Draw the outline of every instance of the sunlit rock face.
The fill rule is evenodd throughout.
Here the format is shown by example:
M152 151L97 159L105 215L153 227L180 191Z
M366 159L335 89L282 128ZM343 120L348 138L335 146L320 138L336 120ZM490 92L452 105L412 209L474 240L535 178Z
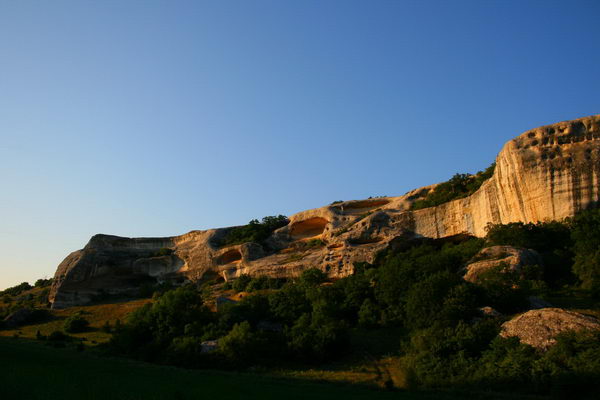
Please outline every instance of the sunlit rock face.
M532 222L562 219L597 204L599 183L600 115L542 127L531 130L506 143L496 160L496 167L493 177L484 183L478 191L471 196L435 207L415 212L416 230L425 236L438 237L466 231L478 236L484 236L487 223Z
M565 332L600 331L600 321L596 318L578 313L558 308L544 308L537 310L532 310L522 314L504 323L501 329L500 336L505 337L517 337L521 342L542 350L547 349L556 343L556 336Z
M179 236L163 238L126 238L104 235L95 235L85 248L70 254L58 267L49 299L55 308L84 304L102 294L134 293L144 282L199 280L208 276L222 276L225 280L234 279L242 274L292 277L311 267L318 267L333 278L343 277L353 273L355 262L372 262L379 251L400 240L412 237L441 238L464 234L483 237L488 223L531 222L563 219L580 211L597 205L600 173L600 115L535 128L506 143L497 157L494 174L473 195L434 207L410 211L411 203L424 197L435 185L419 188L400 196L341 202L301 212L290 217L290 223L274 232L263 245L252 243L223 247L216 245L230 228L195 231Z

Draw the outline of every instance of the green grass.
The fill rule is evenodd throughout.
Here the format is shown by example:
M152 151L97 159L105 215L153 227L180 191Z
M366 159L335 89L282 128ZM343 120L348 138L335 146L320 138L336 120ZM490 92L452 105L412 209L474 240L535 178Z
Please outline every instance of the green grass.
M64 310L50 310L50 317L45 321L34 324L25 325L15 329L0 330L0 337L4 336L9 337L16 335L28 339L34 339L38 330L43 335L48 335L55 330L63 331L66 318L77 313L81 313L90 323L90 327L83 332L71 335L81 339L86 338L85 345L91 345L108 341L112 335L101 331L101 328L107 320L113 327L117 319L124 323L129 313L150 301L150 299L137 299L132 300L93 305L72 307Z
M99 356L90 351L78 352L70 348L57 349L38 343L9 338L0 338L0 399L22 400L53 399L101 400L204 399L259 399L263 400L324 399L397 399L401 400L424 399L453 399L464 398L464 394L454 394L443 392L391 392L350 385L315 383L304 380L284 379L249 373L203 371L179 369ZM491 394L481 394L477 396L470 394L470 398L499 398Z

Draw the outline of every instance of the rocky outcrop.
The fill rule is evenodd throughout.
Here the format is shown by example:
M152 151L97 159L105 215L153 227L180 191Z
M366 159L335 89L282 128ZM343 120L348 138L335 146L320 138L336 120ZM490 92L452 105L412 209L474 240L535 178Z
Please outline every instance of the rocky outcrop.
M521 342L532 346L539 349L546 349L556 343L556 336L561 333L571 331L577 332L587 330L597 331L600 330L600 321L596 318L578 313L557 308L544 308L546 309L531 310L508 321L503 324L500 335L503 337L518 337Z
M511 246L492 246L481 250L466 267L466 272L463 278L467 281L474 283L478 281L481 275L490 270L499 269L504 272L521 272L524 266L533 265L542 265L542 261L541 257L535 250L519 248Z
M198 280L205 276L219 275L226 279L236 278L241 274L292 277L311 267L318 267L332 277L342 277L352 274L355 262L372 262L378 252L401 238L420 237L440 238L464 234L484 236L488 223L531 222L560 219L573 215L578 211L597 205L600 173L600 115L533 129L508 142L497 156L494 175L470 196L433 207L411 211L411 204L427 195L436 185L413 190L402 196L340 202L292 215L288 225L275 231L263 246L253 243L223 247L217 245L230 228L195 231L175 237L133 239L104 235L95 235L85 248L71 254L59 265L49 299L55 308L85 303L102 291L109 293L121 293L133 291L145 280ZM301 246L312 239L321 239L323 246ZM170 253L165 255L160 249L168 249Z

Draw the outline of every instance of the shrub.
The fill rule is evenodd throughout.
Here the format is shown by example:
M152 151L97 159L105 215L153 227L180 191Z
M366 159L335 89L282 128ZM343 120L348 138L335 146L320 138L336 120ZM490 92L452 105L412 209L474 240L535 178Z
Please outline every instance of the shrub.
M70 340L71 337L65 334L64 332L56 330L52 332L47 336L47 340L50 341L65 341Z
M288 346L294 355L299 359L309 363L322 362L334 358L346 347L348 339L347 334L347 327L343 324L339 322L331 320L327 321L317 320L308 314L303 314L287 332Z
M326 281L327 275L322 271L316 268L311 268L302 272L299 279L299 284L307 286L315 286L320 284Z
M288 283L280 290L268 296L269 306L270 311L275 319L281 322L288 323L292 323L303 314L311 311L311 304L307 298L305 290L297 284Z
M251 279L246 286L245 290L249 292L260 290L271 289L277 289L281 287L285 283L285 279L270 278L265 276L259 276Z
M358 324L363 327L370 328L376 327L379 322L379 317L380 311L376 304L372 300L367 298L363 303L360 308L358 312Z
M123 325L117 320L110 343L111 349L119 353L129 354L147 360L156 360L165 356L164 352L176 337L183 336L186 332L186 327L193 323L201 328L214 320L214 316L203 304L201 297L192 285L186 285L156 297L154 301L139 308L129 315L127 324Z
M233 290L237 292L247 291L246 290L246 288L251 281L252 279L251 275L243 274L233 281L231 285Z
M438 321L444 316L442 310L443 304L451 289L460 283L458 276L449 272L444 271L435 274L428 278L415 284L411 287L406 295L406 324L411 327L416 328L431 326Z
M234 325L230 332L225 336L219 339L218 350L225 358L233 364L238 366L244 366L248 364L252 361L260 358L262 352L266 352L265 343L257 333L253 331L249 323L245 321L238 324Z
M526 224L521 222L498 225L491 224L487 226L486 242L490 245L506 245L534 249L540 253L544 262L543 278L549 286L557 288L574 282L574 277L571 269L573 254L571 248L573 244L569 221L561 222L530 223Z
M484 289L484 295L487 300L486 303L499 311L503 313L512 313L520 311L526 308L528 304L527 298L528 294L525 290L519 275L515 272L505 270L505 266L501 265L496 268L483 272L478 279L478 285Z
M600 297L600 210L591 210L577 215L573 220L572 236L574 243L575 262L572 269L579 279L583 288L591 290L596 296Z
M72 333L76 333L85 331L89 327L89 322L82 316L78 314L73 314L75 315L70 316L65 320L63 328L65 332Z
M219 246L227 246L251 242L261 243L269 237L273 231L290 223L286 216L279 215L277 216L268 216L263 218L261 223L255 219L251 220L247 225L231 228L227 233L217 244Z
M39 279L34 283L34 287L47 287L51 285L53 281L53 279L51 278L49 279Z
M467 197L477 191L484 181L490 178L493 174L495 167L495 162L484 171L480 171L474 175L457 173L449 180L440 184L427 194L424 199L417 200L411 205L411 209L414 210L436 206L456 199Z
M20 284L6 289L2 291L0 291L0 295L4 295L17 296L21 294L23 292L29 290L33 288L28 282L24 282Z

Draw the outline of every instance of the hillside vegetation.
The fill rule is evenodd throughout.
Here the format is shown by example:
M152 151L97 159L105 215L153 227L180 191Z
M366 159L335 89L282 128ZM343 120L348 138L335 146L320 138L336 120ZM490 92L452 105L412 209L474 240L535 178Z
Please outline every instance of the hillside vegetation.
M411 210L416 210L436 206L454 200L467 197L477 191L485 181L492 177L495 169L495 163L493 163L483 171L479 171L474 175L457 173L449 180L439 184L432 190L428 192L425 198L417 200L411 205Z
M0 399L46 400L51 399L74 400L158 400L173 399L180 400L213 398L218 399L262 399L267 400L296 399L300 400L307 399L327 400L337 398L352 400L383 399L413 400L422 399L460 399L460 394L435 392L411 393L394 393L353 386L312 383L305 380L279 379L257 374L186 370L97 356L68 349L59 349L0 337L0 352L2 359L0 366Z
M289 221L286 216L280 215L276 216L268 216L263 218L260 222L256 219L251 220L247 225L240 226L231 228L216 244L219 246L228 246L250 242L262 243L277 229L287 225Z
M282 280L245 276L226 286L218 280L157 292L122 320L124 324L113 324L102 351L139 360L190 368L236 370L260 370L279 375L332 380L337 376L352 382L371 382L387 388L458 389L476 393L482 388L500 393L509 389L523 394L593 396L600 374L600 335L596 333L575 333L559 335L555 346L545 353L511 338L505 339L498 336L501 324L513 315L530 309L530 295L546 300L557 306L596 316L600 313L600 212L594 209L562 222L530 224L517 223L489 226L486 239L464 237L441 240L419 239L402 242L380 254L374 264L358 264L353 275L330 282L320 270L309 269L296 279ZM476 284L463 280L464 267L482 248L493 245L508 245L534 249L540 254L541 263L514 272L494 270ZM77 339L51 337L45 333L37 339L49 343L77 343L85 333L74 334ZM480 307L493 307L501 316L483 317ZM220 304L215 311L213 299L225 295L237 300ZM204 342L218 340L218 347L207 349ZM34 324L21 330L40 328ZM100 322L96 320L91 325L95 330Z
M499 327L504 318L481 318L479 308L488 305L506 316L527 310L531 294L556 300L567 291L587 302L588 312L597 312L598 264L590 261L589 253L600 247L600 236L591 235L599 226L598 211L592 211L562 223L532 224L519 223L490 227L487 238L450 241L419 240L408 243L403 250L388 251L373 265L359 265L354 275L327 284L325 274L316 269L305 271L299 279L287 282L278 290L246 296L240 302L223 307L215 313L209 311L200 294L191 285L168 292L131 314L127 324L113 336L109 347L114 352L149 361L199 368L231 368L317 365L341 359L352 350L351 338L354 332L401 327L404 333L398 336L398 344L388 351L398 357L397 362L404 375L400 384L407 387L493 387L501 391L508 382L524 391L545 392L577 389L585 393L593 388L592 381L600 376L600 364L593 358L600 350L598 336L579 334L561 336L552 351L541 353L513 339L498 338ZM519 276L509 273L492 274L477 286L462 279L462 268L484 246L494 244L513 245L536 249L542 256L545 268L534 266L535 273ZM206 353L202 349L202 341L219 339L218 350Z

